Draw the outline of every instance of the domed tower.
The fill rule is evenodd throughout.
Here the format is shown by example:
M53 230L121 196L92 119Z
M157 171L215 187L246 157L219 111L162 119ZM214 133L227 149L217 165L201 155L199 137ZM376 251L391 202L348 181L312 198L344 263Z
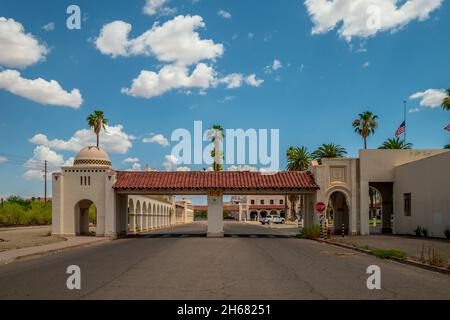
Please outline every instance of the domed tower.
M89 146L91 147L86 147L79 151L74 161L74 166L79 167L100 167L111 168L112 164L107 153L103 149L93 146Z
M73 166L62 167L60 172L52 174L52 196L53 200L52 211L52 233L59 235L79 235L88 234L93 231L93 226L96 225L95 232L96 236L110 236L115 237L117 233L115 214L115 195L113 187L116 180L116 174L112 167L111 161L106 151L100 148L93 146L83 148L78 152L75 158ZM96 223L92 224L89 230L89 209L94 203L96 210Z

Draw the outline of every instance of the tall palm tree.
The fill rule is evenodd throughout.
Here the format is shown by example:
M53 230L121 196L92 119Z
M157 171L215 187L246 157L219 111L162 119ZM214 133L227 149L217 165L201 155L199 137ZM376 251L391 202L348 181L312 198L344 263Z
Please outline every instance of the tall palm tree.
M308 151L306 147L302 146L303 147L289 147L286 153L287 157L287 165L286 169L289 171L304 171L308 169L310 160L312 160L312 156Z
M443 109L448 111L449 109L450 111L450 88L448 89L447 90L447 94L445 98L444 98L442 103L441 105Z
M308 169L310 161L312 160L312 154L308 151L306 147L302 146L300 147L289 147L286 153L287 159L287 165L286 169L289 171L304 171ZM286 218L290 218L290 220L295 220L295 208L297 203L300 199L300 196L296 194L292 194L285 197L285 210ZM288 215L287 209L288 209L286 200L290 200L289 201L291 205L290 209L290 213Z
M367 149L367 137L372 134L374 134L375 130L376 129L378 124L377 123L378 116L374 115L371 111L366 111L358 115L358 119L355 119L352 123L355 132L362 136L362 137L364 141L364 149Z
M345 154L346 156L347 152L346 149L340 146L333 143L329 143L331 144L324 144L320 146L317 150L312 153L313 158L319 161L323 158L342 158Z
M406 143L405 140L401 139L398 137L396 138L388 139L377 149L411 149L413 145L412 143Z
M216 171L222 171L222 160L224 156L223 153L220 148L220 143L222 142L223 138L223 133L224 129L219 125L218 126L217 124L212 126L207 132L206 137L207 135L207 139L210 139L213 144L214 142L214 148L211 152L211 157L214 159L213 164L213 170Z
M96 135L97 139L97 148L99 148L99 135L101 131L101 129L106 129L106 125L108 124L108 120L104 117L104 112L99 110L95 110L92 114L87 117L87 121L89 126L93 129Z

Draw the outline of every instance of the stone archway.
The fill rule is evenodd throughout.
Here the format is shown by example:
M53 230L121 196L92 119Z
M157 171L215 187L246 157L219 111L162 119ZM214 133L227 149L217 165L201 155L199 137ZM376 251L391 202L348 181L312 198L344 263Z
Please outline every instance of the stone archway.
M89 230L89 211L91 207L94 203L93 201L86 199L77 202L74 208L75 229L74 231L75 235L91 235L90 231ZM97 227L98 223L96 223Z
M344 230L344 234L349 234L350 230L350 210L348 201L349 197L344 191L338 190L333 190L328 197L328 204L332 209L332 222L334 234L338 235L342 235L342 230Z

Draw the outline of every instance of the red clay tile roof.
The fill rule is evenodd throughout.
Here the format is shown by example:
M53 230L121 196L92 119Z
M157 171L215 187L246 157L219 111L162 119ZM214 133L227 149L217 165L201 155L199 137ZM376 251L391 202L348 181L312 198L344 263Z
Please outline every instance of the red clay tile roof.
M265 190L278 189L319 189L319 188L310 172L280 172L273 174L264 174L259 172L239 171L229 171L215 172L211 171L183 172L163 172L151 171L145 172L117 171L117 180L114 187L116 189L164 189L173 190L177 189L194 190L208 190L213 189L224 190L247 189L261 189Z

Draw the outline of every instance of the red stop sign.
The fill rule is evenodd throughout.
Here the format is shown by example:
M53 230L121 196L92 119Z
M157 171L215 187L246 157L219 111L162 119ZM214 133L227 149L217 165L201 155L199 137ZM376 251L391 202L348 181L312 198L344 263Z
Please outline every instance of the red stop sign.
M326 209L326 204L322 202L317 202L315 206L316 211L318 211L320 213L324 212Z

